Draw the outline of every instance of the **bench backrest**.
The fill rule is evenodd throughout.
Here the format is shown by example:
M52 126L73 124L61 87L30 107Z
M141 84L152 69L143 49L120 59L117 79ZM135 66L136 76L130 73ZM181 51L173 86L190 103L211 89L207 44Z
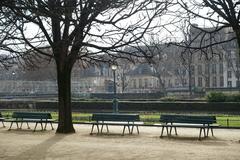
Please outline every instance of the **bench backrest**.
M200 116L184 115L161 115L160 118L160 122L165 123L184 123L201 124L210 124L217 123L216 121L216 117L214 116Z
M52 117L50 113L36 112L14 112L13 111L12 118L21 119L52 119Z
M94 113L92 116L92 120L95 121L120 121L129 122L140 121L139 115L137 114L125 114L115 113L117 114L113 113Z

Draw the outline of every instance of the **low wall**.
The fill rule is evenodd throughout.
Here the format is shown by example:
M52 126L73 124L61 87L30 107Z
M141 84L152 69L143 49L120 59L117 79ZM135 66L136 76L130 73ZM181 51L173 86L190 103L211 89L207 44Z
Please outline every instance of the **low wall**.
M119 111L128 112L171 112L176 113L180 112L187 113L197 112L212 113L223 113L240 114L240 103L232 103L226 102L222 103L218 102L213 103L197 102L119 102ZM4 101L6 102L0 101L0 109L22 109L45 110L58 110L57 106L57 102L42 102L20 101ZM110 101L103 102L102 100L98 102L72 102L72 107L73 111L92 112L97 112L112 111L112 102Z

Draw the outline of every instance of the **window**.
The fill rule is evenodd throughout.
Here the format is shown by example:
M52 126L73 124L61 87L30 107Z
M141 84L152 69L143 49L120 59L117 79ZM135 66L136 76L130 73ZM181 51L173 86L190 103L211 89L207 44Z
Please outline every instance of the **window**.
M193 66L191 66L191 71L192 75L194 75L195 69L195 67Z
M172 84L170 79L168 82L168 87L172 87Z
M227 67L230 68L232 68L232 63L230 59L227 63Z
M232 71L228 71L227 73L227 77L230 78L232 78Z
M147 88L148 86L148 79L144 79L144 87Z
M198 77L198 87L202 87L202 77Z
M223 64L221 62L219 65L219 73L222 74L223 74Z
M202 73L202 66L200 65L198 65L198 74L201 75Z
M179 84L178 79L175 79L175 86L178 86Z
M187 84L187 80L185 79L183 79L183 86L186 86Z
M136 85L136 79L133 79L133 88L137 88Z
M195 85L195 78L193 76L191 79L191 83L194 88Z
M236 81L236 87L240 87L240 81Z
M212 87L213 85L213 87L217 87L217 77L213 77Z
M209 73L209 68L210 68L208 63L205 67L205 74L208 75L209 75L210 71Z
M227 84L228 87L232 87L232 81L228 81Z
M220 87L223 87L224 85L224 77L222 76L220 76Z
M142 85L142 79L139 79L139 88L140 88L144 87Z
M216 64L212 64L212 74L216 74L217 73L216 70Z
M208 77L207 76L205 80L206 84L205 86L207 87L210 87L210 78Z

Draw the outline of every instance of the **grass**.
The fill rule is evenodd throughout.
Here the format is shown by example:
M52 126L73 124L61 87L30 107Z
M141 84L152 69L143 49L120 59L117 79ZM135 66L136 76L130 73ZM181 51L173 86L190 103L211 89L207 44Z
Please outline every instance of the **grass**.
M240 127L240 114L239 116L237 115L219 114L214 114L217 118L217 123L221 125L221 126L232 127ZM156 112L142 112L144 113L140 113L140 117L141 121L145 122L146 124L150 124L159 123L159 118L162 113ZM73 118L73 122L90 122L91 120L91 113L87 113L73 112L72 115ZM3 111L2 113L3 117L7 118L11 118L12 112L13 111ZM51 112L53 119L58 119L58 113L56 112Z

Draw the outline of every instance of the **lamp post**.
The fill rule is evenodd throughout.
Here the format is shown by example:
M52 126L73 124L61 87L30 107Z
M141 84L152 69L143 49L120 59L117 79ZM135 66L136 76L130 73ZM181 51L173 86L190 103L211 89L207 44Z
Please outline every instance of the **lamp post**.
M112 66L111 64L111 68L113 72L114 84L113 89L114 93L113 100L113 111L114 113L118 113L118 102L116 92L116 75L117 65L113 64Z

